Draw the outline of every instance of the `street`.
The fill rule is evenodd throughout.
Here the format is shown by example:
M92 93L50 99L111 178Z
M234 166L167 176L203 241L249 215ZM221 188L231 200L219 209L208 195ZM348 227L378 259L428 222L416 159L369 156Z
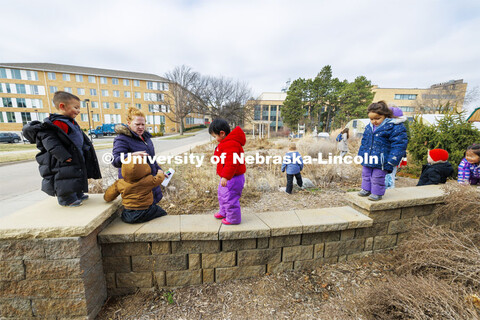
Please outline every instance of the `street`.
M41 183L42 179L38 169L38 164L35 160L26 162L7 164L0 166L0 175L2 179L0 186L0 217L10 214L14 211L48 197L45 193L41 191ZM207 129L195 133L195 135L187 138L167 140L161 137L152 139L155 147L156 155L171 155L187 152L194 147L210 141L210 136ZM111 165L103 163L102 156L107 153L112 153L112 148L100 150L96 152L102 171ZM105 142L112 140L111 138L104 138Z

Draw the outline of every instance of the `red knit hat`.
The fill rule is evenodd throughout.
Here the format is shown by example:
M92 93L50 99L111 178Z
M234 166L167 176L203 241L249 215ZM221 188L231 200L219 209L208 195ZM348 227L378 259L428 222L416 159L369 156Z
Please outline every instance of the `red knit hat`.
M442 149L433 149L429 151L429 156L431 157L434 162L441 161L447 161L449 156L448 152L446 150Z

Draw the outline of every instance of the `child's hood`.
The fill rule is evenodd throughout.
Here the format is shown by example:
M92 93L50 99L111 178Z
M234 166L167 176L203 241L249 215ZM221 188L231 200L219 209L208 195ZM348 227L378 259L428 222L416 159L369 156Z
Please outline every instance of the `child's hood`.
M151 174L151 170L150 166L146 163L134 163L133 159L128 163L126 163L122 164L121 172L124 180L129 183L134 183L138 181L144 177L150 174Z
M396 118L392 118L391 121L393 124L398 124L403 123L408 119L404 116L403 116Z
M222 143L233 141L237 142L242 146L244 146L246 142L246 136L242 129L238 126L237 125L222 141Z

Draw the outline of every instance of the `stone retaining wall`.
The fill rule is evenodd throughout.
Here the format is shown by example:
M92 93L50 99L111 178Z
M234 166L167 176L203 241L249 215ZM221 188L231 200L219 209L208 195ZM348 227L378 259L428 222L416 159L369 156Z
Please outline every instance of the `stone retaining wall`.
M35 319L94 319L108 295L117 295L156 288L167 288L253 277L290 270L310 269L323 264L354 259L396 246L408 233L415 218L422 217L435 222L434 208L443 202L443 193L439 186L389 189L383 201L371 202L352 193L346 195L351 207L328 208L247 214L242 217L242 224L235 226L224 226L210 215L167 216L142 224L128 225L115 218L120 203L105 204L100 195L94 196L82 207L71 209L62 208L50 199L0 221L0 318Z

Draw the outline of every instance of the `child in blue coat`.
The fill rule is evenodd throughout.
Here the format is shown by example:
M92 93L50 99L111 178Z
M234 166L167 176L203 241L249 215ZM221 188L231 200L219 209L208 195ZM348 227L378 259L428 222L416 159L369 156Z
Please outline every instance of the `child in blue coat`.
M362 174L362 190L357 194L360 196L369 196L368 200L377 201L381 199L385 192L385 175L392 172L394 167L398 165L406 151L408 140L407 134L405 126L396 124L392 119L393 113L384 101L370 104L367 110L371 123L366 126L358 154L364 159Z
M282 173L286 171L287 177L287 181L286 192L290 194L292 193L293 185L293 177L295 176L298 186L302 188L303 184L301 173L300 173L303 168L303 160L300 154L296 149L296 143L290 143L289 150L284 157L284 160L281 169Z

